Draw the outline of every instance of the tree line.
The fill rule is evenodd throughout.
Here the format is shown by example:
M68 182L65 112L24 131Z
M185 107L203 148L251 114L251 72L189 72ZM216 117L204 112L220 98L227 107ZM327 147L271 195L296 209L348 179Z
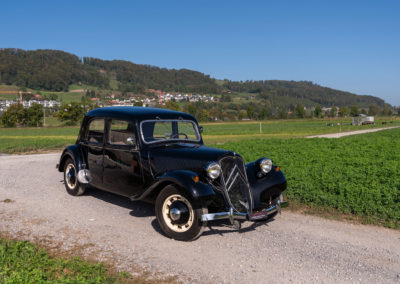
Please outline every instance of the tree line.
M377 104L380 108L384 106L384 100L371 96L361 96L346 92L320 86L309 81L291 81L275 80L253 81L231 81L226 79L220 82L200 72L186 69L170 69L138 64L121 60L102 60L97 58L87 57L80 58L75 55L56 50L37 50L27 51L19 49L6 48L8 49L0 49L0 84L16 85L22 87L38 90L67 91L71 84L84 84L104 89L111 89L110 84L111 80L116 80L116 88L122 93L130 92L143 94L146 89L160 89L167 92L210 94L223 94L223 100L228 102L230 93L249 93L263 101L266 107L283 108L292 109L299 105L309 107L317 105L328 106L348 106L357 105L361 107L367 107L371 104Z

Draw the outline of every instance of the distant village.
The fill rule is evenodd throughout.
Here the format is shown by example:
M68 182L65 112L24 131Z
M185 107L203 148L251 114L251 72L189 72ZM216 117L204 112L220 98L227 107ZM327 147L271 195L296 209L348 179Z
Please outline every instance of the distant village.
M145 90L145 92L151 95L131 95L127 98L118 98L119 94L112 94L106 95L103 99L96 97L89 98L93 103L97 103L100 107L107 106L134 106L153 107L157 105L162 105L169 101L180 102L217 102L219 98L198 94L187 94L175 93L161 92L157 90L149 89ZM28 100L23 99L17 95L15 100L0 100L0 114L4 111L11 105L17 103L22 103L23 107L26 108L30 107L34 104L42 105L45 108L60 108L61 102L57 100L50 100L44 99L39 95L33 95L33 97Z

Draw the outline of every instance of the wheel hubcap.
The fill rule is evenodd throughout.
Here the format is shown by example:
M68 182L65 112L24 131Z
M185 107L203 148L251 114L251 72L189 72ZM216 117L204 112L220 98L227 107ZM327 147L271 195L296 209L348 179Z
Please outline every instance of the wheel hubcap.
M172 230L176 232L185 232L190 229L193 224L194 212L192 207L189 201L184 197L178 194L170 196L165 200L162 208L162 212L163 218L168 227Z

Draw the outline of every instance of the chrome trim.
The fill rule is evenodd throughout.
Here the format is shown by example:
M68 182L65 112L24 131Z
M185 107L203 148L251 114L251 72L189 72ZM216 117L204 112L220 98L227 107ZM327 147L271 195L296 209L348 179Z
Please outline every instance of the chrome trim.
M258 219L254 215L250 216L246 213L235 212L231 206L228 212L221 212L205 214L202 215L201 218L202 221L211 221L216 220L229 219L232 225L234 220L256 220ZM285 202L280 202L280 200L278 200L277 204L274 205L259 212L260 213L260 219L265 218L265 217L275 213L276 212L281 212L281 208L283 207L287 207L289 203L287 201Z
M235 153L234 154L233 156L225 156L221 158L218 162L221 167L221 177L223 185L223 191L226 201L228 202L230 207L233 207L229 194L229 191L235 180L231 182L229 186L228 187L228 182L231 178L235 171L236 171L237 175L235 175L234 179L236 179L238 175L247 186L249 191L249 208L247 208L248 214L250 210L250 214L251 213L253 209L253 194L249 183L248 180L246 168L246 164L244 162L243 158L239 155ZM228 177L227 181L225 181L225 179L223 171L224 170L221 165L221 161L225 159L229 159L230 158L236 160L236 159L240 159L243 164L243 174L241 170L237 165L235 160L235 166L232 168L231 172Z
M237 219L246 220L248 215L247 213L242 213L233 211L233 208L231 207L229 212L220 212L216 213L204 214L201 216L201 220L204 221L208 221L226 219L230 219L231 223L232 223L234 219Z

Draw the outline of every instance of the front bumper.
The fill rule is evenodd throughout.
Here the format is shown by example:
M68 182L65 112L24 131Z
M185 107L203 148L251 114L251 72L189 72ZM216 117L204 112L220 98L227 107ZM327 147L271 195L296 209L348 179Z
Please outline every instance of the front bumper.
M251 214L245 213L235 212L231 206L230 210L227 212L220 212L207 214L203 214L200 219L203 221L208 221L225 219L229 219L232 224L234 220L246 220L253 221L265 219L269 216L277 212L281 212L281 207L287 207L289 203L287 201L282 203L279 199L276 204L272 205L269 207L260 211Z

